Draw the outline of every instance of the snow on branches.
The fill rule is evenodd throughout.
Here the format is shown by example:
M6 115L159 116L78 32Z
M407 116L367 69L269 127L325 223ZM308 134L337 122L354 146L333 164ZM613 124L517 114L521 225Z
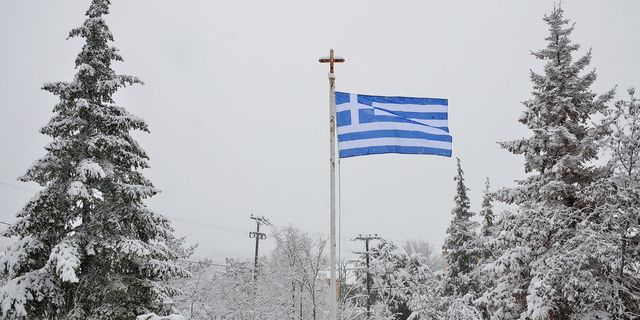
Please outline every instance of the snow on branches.
M75 60L76 74L71 82L53 82L44 84L43 89L59 97L59 102L54 106L52 119L39 131L54 140L45 147L47 153L32 166L20 180L37 182L44 188L29 201L18 215L18 220L4 234L20 238L0 259L1 272L9 278L0 291L0 316L4 319L87 319L127 319L149 312L162 313L162 303L178 292L165 282L171 278L190 275L183 267L175 263L179 249L166 245L175 240L169 222L146 207L143 201L159 192L139 170L148 167L148 156L131 136L133 130L148 131L147 124L140 118L130 114L122 107L115 105L112 96L119 88L143 82L133 76L117 74L111 67L112 62L123 60L111 43L113 36L103 17L109 10L110 0L92 0L84 23L70 32L69 37L80 37L86 42Z
M545 63L543 73L530 73L533 84L532 98L524 102L525 110L520 121L533 131L531 137L502 143L503 147L512 153L525 155L525 172L532 173L515 188L505 189L495 193L495 199L519 205L515 212L506 212L496 222L494 236L487 240L492 250L490 255L479 267L487 287L475 301L476 305L494 319L526 318L535 319L554 319L561 317L569 319L604 318L631 319L640 314L640 304L637 242L630 231L638 225L640 193L636 161L638 152L637 103L631 90L631 101L619 101L613 110L608 109L614 94L613 90L599 96L589 89L596 79L595 71L584 72L591 60L591 51L576 60L572 56L580 47L569 39L574 29L559 6L544 18L549 27L547 47L532 54ZM605 149L614 155L605 167L595 166L594 161Z

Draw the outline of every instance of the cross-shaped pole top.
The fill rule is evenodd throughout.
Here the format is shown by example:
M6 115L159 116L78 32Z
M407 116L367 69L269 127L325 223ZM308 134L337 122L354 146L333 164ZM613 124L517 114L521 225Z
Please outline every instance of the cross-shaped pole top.
M329 63L330 65L330 75L333 75L334 71L334 63L340 63L345 62L345 58L339 57L334 56L334 50L330 48L330 53L329 57L323 57L319 59L320 64L321 63Z

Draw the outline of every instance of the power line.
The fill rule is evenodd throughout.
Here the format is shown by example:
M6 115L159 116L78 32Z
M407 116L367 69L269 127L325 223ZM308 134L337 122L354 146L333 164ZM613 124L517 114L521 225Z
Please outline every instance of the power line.
M195 261L183 259L178 259L178 261L184 262L192 264L207 264L213 266L225 267L228 266L227 264L215 263L211 261L210 262L200 261Z
M216 229L228 232L246 234L247 230L238 229L231 227L223 226L204 222L188 219L175 217L173 216L163 215L166 217L171 219L200 225ZM41 190L3 182L0 182L0 185L19 191L32 191L37 192L41 191ZM301 231L312 234L327 236L329 234L325 232L312 231L295 228ZM277 228L286 228L289 226L271 225ZM347 237L340 237L341 240L352 240ZM348 249L341 249L341 251L348 251Z
M27 187L24 187L19 185L2 182L0 182L0 185L12 189L20 191L32 191L37 192L41 190L39 190Z
M234 228L217 225L193 220L181 218L170 216L165 215L165 217L172 219L191 223L205 226L229 232L232 232L245 234L247 230L236 229Z

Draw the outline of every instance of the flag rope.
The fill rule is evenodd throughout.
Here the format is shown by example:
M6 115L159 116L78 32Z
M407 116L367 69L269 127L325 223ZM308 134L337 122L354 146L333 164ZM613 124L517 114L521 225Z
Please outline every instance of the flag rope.
M339 156L337 161L338 181L338 203L337 207L338 215L338 266L341 262L341 242L342 242L341 214L342 210L341 209L341 162ZM339 287L338 292L338 301L340 301L343 287ZM338 271L338 279L340 279L340 274ZM346 265L345 268L346 270ZM346 273L345 276L346 278Z

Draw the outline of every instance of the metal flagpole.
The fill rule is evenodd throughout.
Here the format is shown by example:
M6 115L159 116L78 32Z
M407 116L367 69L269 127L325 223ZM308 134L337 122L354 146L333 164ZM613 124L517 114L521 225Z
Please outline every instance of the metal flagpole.
M335 194L335 152L336 136L335 138L336 123L335 119L336 115L335 108L335 84L334 63L340 63L345 61L343 58L335 57L333 49L331 49L329 57L319 59L320 63L329 63L330 67L330 71L328 75L330 88L330 118L329 116L330 151L330 237L330 320L337 320L337 308L336 267L336 226L335 211L336 207Z

